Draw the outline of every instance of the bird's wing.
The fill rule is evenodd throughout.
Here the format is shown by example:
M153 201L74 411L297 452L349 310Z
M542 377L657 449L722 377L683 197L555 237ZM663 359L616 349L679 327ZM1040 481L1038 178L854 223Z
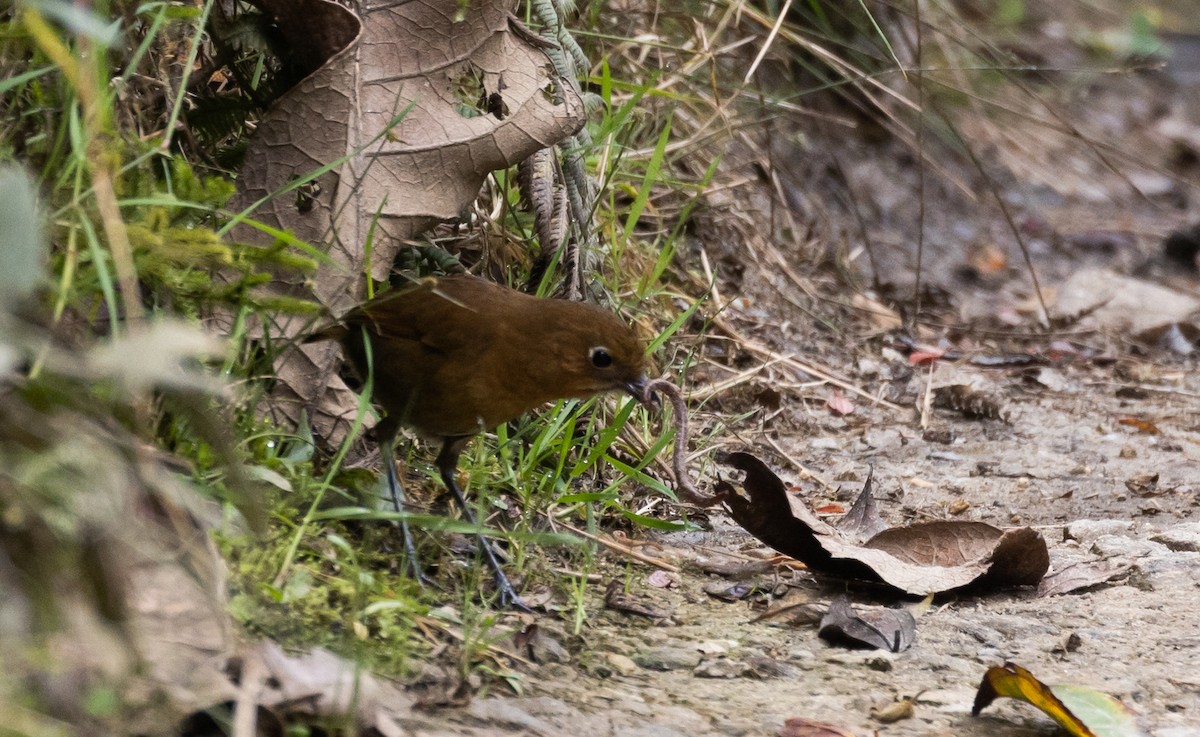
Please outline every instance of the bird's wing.
M464 280L444 278L426 278L413 285L390 292L357 308L342 319L349 328L363 327L385 339L414 342L426 350L444 354L453 353L467 360L491 341L486 319L480 321L480 299L478 279Z

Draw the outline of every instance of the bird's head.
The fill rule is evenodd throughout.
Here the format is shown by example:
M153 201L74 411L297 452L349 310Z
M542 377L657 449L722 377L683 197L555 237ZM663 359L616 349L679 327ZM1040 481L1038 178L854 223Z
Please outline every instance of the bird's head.
M641 401L645 401L644 392L647 380L645 350L631 328L616 315L601 309L579 303L565 303L569 314L561 316L564 321L557 333L557 349L562 365L562 378L567 385L565 395L581 397L608 391L624 391Z

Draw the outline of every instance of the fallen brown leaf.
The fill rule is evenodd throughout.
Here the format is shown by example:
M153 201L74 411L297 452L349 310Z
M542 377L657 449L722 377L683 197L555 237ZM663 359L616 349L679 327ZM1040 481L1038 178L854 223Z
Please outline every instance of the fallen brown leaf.
M1140 475L1125 480L1125 485L1128 490L1135 495L1140 497L1153 496L1161 493L1158 487L1159 477L1158 473Z
M874 481L873 474L873 467L870 467L861 493L856 498L850 509L837 525L838 529L842 534L857 540L868 539L887 528L887 524L880 516L873 492Z
M625 592L622 580L614 579L607 587L605 597L605 607L616 611L620 611L653 619L665 619L670 616L670 611L651 602L633 596Z
M909 354L908 358L910 365L918 365L926 363L930 363L941 358L946 352L945 350L931 347L926 347L922 346L914 350Z
M1037 584L1050 566L1046 542L1038 532L1030 528L1003 530L981 522L953 520L921 523L884 530L860 545L848 541L842 533L817 519L800 501L786 492L783 482L760 460L748 453L736 452L725 457L724 462L746 473L743 496L727 481L718 482L717 491L734 520L765 544L804 563L817 574L881 582L910 594L921 595L972 586L991 587Z
M1118 424L1134 428L1141 434L1156 435L1160 434L1161 432L1157 425L1151 421L1140 418L1128 416L1124 416L1117 419Z
M910 647L915 637L915 618L910 612L900 609L871 608L858 611L845 596L838 596L830 604L828 611L821 620L818 635L831 643L844 643L853 647L865 647L896 652L902 652Z
M756 581L737 581L733 582L723 581L710 581L704 585L704 591L711 596L726 601L739 601L746 598L759 589Z
M1109 582L1125 574L1132 568L1132 564L1115 566L1105 561L1098 560L1076 563L1049 574L1040 581L1038 587L1038 595L1042 597L1060 595L1093 587Z
M646 576L646 584L656 588L675 588L679 586L680 578L678 574L662 570L657 570Z
M878 708L872 707L869 713L872 718L883 723L892 723L911 718L915 715L915 702L919 695L900 699Z

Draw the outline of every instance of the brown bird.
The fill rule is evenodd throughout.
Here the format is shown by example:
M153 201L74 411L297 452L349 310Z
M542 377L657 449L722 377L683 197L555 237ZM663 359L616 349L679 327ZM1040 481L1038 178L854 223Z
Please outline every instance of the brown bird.
M376 429L389 486L397 512L404 509L402 491L395 475L392 447L401 426L443 440L436 464L441 476L472 524L476 521L455 478L458 458L471 437L556 399L589 397L607 391L622 390L642 401L646 385L644 348L621 318L596 306L571 301L536 298L473 276L430 277L384 294L348 312L338 323L314 334L305 341L339 340L359 377L372 379L374 402L387 413ZM524 607L487 542L479 535L479 545L495 574L502 604ZM401 522L409 564L418 581L422 575L407 525Z

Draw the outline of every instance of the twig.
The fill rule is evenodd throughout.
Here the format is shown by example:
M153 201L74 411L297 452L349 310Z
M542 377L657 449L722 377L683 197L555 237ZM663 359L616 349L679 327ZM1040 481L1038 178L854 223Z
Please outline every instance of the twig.
M920 426L923 430L928 428L932 407L933 387L933 376L935 369L935 363L931 361L922 393L920 408Z
M897 411L905 411L905 407L875 396L844 379L839 378L822 368L801 360L790 354L781 354L739 332L725 320L714 316L710 322L738 342L745 349L769 360L775 361L807 373L844 390L862 397L873 403Z
M622 545L610 539L592 534L577 528L560 520L556 520L556 524L560 524L574 533L623 555L669 572L677 573L681 570L676 566L667 562L641 553L628 546Z
M741 371L728 378L696 388L691 394L693 399L704 399L724 392L748 382L771 367L774 363L779 363L781 359L775 358ZM791 384L787 388L802 388L805 384ZM783 382L773 381L772 385L776 387L784 386ZM714 363L715 368L729 370L726 366ZM812 382L819 385L825 382Z
M766 39L745 75L743 81L743 85L748 84L753 77L759 65L770 49L786 17L791 5L791 0L786 0L781 10Z
M976 170L983 178L1014 239L1017 244L1025 262L1037 300L1041 309L1039 324L1048 328L1050 324L1050 314L1032 259L1028 244L1000 190L1000 186L984 166L974 149L965 139L938 105L933 105L934 109L946 130L951 131L957 138L963 152L968 156Z
M241 676L241 682L235 702L234 710L233 733L234 737L253 737L258 733L257 719L260 697L270 674L259 653L255 653L246 659Z
M1195 399L1200 399L1200 393L1190 392L1173 388L1144 384L1134 384L1122 382L1102 381L1088 381L1083 384L1087 386L1104 386L1115 387L1119 389L1128 389Z
M776 440L768 435L765 438L768 444L772 446L780 455L805 476L814 479L825 489L835 488L805 465L794 458L780 446Z

